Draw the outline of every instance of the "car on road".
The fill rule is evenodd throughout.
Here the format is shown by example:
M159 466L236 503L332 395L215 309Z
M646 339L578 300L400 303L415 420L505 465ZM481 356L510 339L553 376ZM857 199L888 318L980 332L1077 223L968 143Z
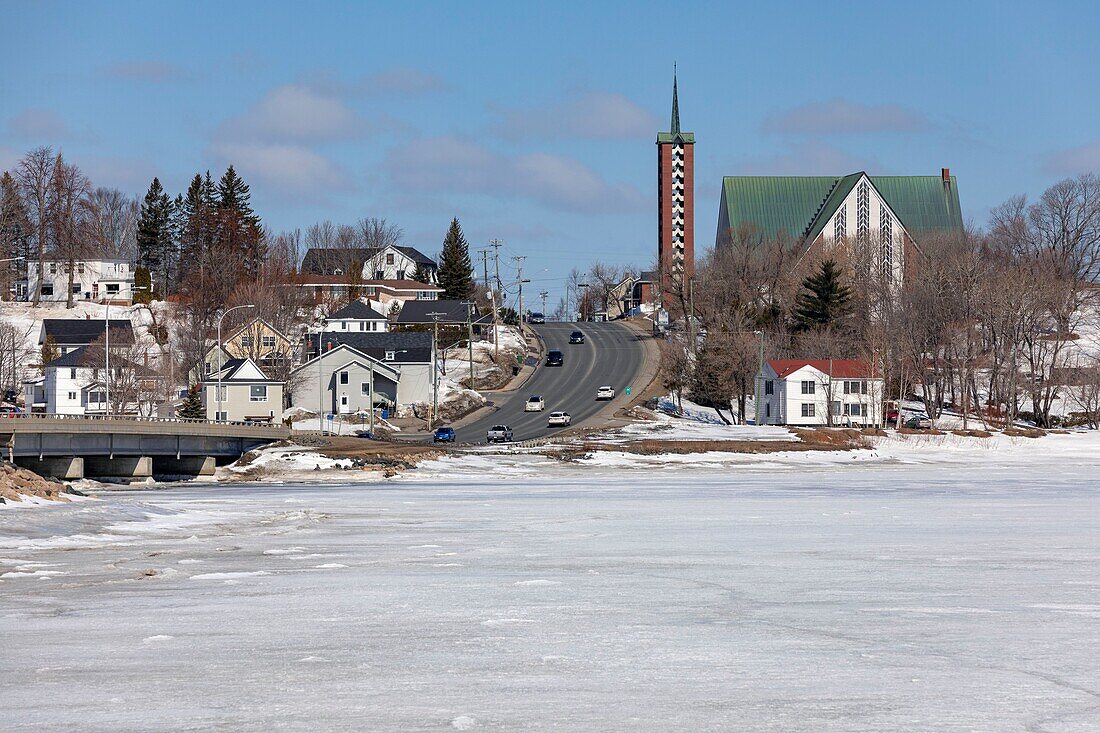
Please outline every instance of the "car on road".
M904 424L906 428L919 430L930 429L932 428L932 421L925 415L914 415L906 420Z
M543 313L535 312L530 314L529 318L529 322L533 324L545 324L545 317Z
M544 410L545 406L543 398L538 395L534 395L529 398L525 404L524 409L525 412L539 412Z
M511 442L513 439L513 432L511 428L505 425L496 425L487 430L486 438L488 443L501 442Z
M564 360L562 351L555 349L548 351L545 364L548 366L563 366Z
M596 396L596 400L613 400L616 395L616 391L612 386L606 385L598 388Z
M585 344L585 338L583 332L579 331L574 331L570 334L569 341L570 344Z
M549 414L548 419L548 427L563 426L569 426L571 423L571 417L567 412L561 411L554 411Z
M436 429L433 438L433 442L455 442L456 438L456 433L453 427L445 426Z

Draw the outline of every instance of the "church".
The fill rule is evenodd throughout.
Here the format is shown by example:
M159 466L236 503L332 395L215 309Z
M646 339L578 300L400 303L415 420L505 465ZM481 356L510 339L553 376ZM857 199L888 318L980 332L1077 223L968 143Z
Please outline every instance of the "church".
M872 265L899 286L912 271L921 238L936 232L962 231L964 227L956 179L945 167L939 176L880 176L859 172L841 176L727 176L723 178L716 239L716 248L728 245L735 234L747 230L762 238L789 237L804 242L807 252L827 251L838 242L862 243L871 246Z

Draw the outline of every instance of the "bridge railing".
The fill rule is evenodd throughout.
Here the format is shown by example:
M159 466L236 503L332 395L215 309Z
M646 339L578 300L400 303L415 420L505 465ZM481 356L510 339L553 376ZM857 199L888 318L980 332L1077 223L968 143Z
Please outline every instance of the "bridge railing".
M118 416L95 415L22 413L6 413L0 415L0 426L6 418L30 421L115 422L138 423L205 425L254 427L265 427L278 426L283 423L274 420L268 421L214 420L190 418L124 415Z

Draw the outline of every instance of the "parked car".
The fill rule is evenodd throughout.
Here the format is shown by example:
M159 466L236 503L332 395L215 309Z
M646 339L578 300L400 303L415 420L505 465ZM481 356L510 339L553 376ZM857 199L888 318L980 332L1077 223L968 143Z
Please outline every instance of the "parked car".
M932 428L932 421L925 415L915 415L905 420L904 426L910 429L917 429L919 430Z
M585 344L585 338L583 332L579 331L574 331L570 334L569 341L570 344Z
M487 443L502 442L511 442L513 439L513 432L511 428L505 425L497 425L490 428L487 432Z
M536 412L543 411L545 407L544 401L542 397L538 395L534 395L529 398L525 404L524 409L525 412Z
M549 414L548 419L548 427L563 426L569 426L571 423L571 417L567 412L561 411L554 411Z
M532 312L529 317L529 322L533 324L545 324L545 317L543 313L537 312Z
M454 428L447 426L436 428L434 433L433 442L455 442L456 438L456 434Z
M20 408L13 406L0 406L0 418L14 418L19 417L23 414Z
M596 400L611 400L615 398L616 394L616 390L612 386L606 385L598 388L596 396Z
M546 361L546 366L563 366L564 359L561 350L548 350Z
M897 409L891 409L885 413L885 421L888 426L891 426L897 424L899 413Z

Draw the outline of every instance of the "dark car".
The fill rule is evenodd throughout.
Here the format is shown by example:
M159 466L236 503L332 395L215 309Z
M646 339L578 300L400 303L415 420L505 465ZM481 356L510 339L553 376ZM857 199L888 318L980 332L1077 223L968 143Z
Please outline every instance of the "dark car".
M456 438L455 430L451 427L440 427L435 430L434 435L433 442L455 442Z
M585 338L583 332L579 331L574 331L570 334L569 341L570 344L585 344Z
M556 349L548 351L546 359L546 366L563 366L564 359L561 351Z

